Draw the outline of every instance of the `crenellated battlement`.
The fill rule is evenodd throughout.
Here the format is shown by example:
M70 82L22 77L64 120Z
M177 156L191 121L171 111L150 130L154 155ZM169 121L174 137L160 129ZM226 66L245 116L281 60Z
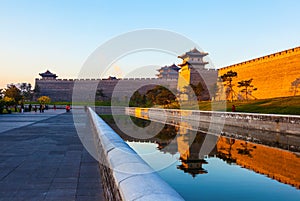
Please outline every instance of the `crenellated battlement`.
M111 81L128 80L164 80L169 81L167 80L174 81L178 79L172 79L156 78L120 78L113 80L103 78L105 79L101 79L90 78L82 79L50 79L52 80L48 79L43 79L37 78L34 80L39 81L50 82L57 81L55 82L64 81L72 81L70 82L79 81Z
M300 46L298 47L297 47L290 49L278 52L268 55L256 58L239 63L227 66L221 68L219 69L225 70L230 68L231 69L236 67L238 68L242 66L249 65L255 65L259 63L261 63L273 61L275 60L284 58L295 55L300 53Z

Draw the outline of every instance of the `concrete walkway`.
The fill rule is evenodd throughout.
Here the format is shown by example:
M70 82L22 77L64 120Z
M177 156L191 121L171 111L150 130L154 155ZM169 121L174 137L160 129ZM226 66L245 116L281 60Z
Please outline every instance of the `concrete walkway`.
M63 109L55 111L45 111L45 113L29 113L5 115L0 115L0 200L60 200L64 201L71 200L104 200L98 164L84 148L76 132L71 113L65 113ZM89 124L82 124L88 129L90 129ZM83 111L82 115L86 115Z

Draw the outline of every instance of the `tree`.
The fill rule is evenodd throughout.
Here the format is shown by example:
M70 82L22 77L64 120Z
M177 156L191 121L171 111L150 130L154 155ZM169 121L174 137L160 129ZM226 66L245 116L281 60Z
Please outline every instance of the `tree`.
M38 97L40 93L40 89L39 85L36 84L34 89L33 92L35 97Z
M51 101L50 97L46 96L42 96L37 99L39 103L44 104L49 104Z
M209 93L210 92L211 99L214 100L217 98L215 97L219 97L220 93L219 95L219 90L220 90L218 85L219 84L215 83L210 87Z
M194 96L196 96L198 101L202 99L203 98L204 88L201 83L200 81L197 85L190 84L189 86L184 87L184 91L185 91L184 93L188 95L188 99L190 99Z
M33 91L31 90L32 86L30 83L21 83L20 87L21 93L21 94L24 98L25 100L30 101L32 100L33 96Z
M300 78L296 78L292 83L291 81L291 91L292 91L294 96L296 96L296 95L298 91L299 86L300 88Z
M245 99L248 100L248 95L250 94L251 96L253 90L254 91L258 89L253 87L255 86L251 85L253 79L252 78L248 80L243 80L239 82L238 81L238 86L236 86L240 88L242 87L244 88L240 91L245 94Z
M5 104L3 100L1 98L0 100L0 114L4 113L3 112L3 111Z
M225 82L224 86L226 86L228 90L226 90L226 99L229 99L229 97L232 102L233 100L233 99L235 92L234 93L233 87L234 85L232 84L233 78L237 77L237 72L235 72L231 70L219 77L219 78L223 83Z
M5 103L5 106L10 107L8 106L13 106L15 103L14 99L6 96L6 97L3 98L3 102Z
M101 100L106 97L108 97L103 93L103 89L97 89L96 94L96 98L100 98Z
M147 106L152 107L150 106L157 105L167 105L177 101L177 99L175 95L170 91L164 87L160 86L156 86L156 87L150 90L146 93L146 102Z
M15 105L15 100L12 98L5 96L4 98L0 99L0 114L4 112L3 111L4 107L6 107L6 110L9 111L8 107Z
M4 100L2 98L3 92L2 94L2 89L0 89L0 114L4 113L3 112L3 111L5 104Z
M146 96L139 93L139 91L135 91L133 95L131 97L129 102L129 106L132 107L144 107L146 104Z
M5 97L8 97L13 99L16 105L17 104L23 99L22 93L21 95L21 90L18 88L13 84L9 85L8 85L7 89L5 89L4 94Z

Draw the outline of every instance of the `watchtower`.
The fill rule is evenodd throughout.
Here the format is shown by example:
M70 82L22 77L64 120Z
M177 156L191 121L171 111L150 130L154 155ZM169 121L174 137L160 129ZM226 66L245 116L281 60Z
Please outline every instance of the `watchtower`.
M208 53L199 51L195 48L178 57L182 59L183 60L181 64L178 65L182 68L179 71L178 83L177 87L180 92L184 93L185 91L185 87L191 84L195 85L199 85L199 81L201 83L204 89L204 91L208 92L209 87L211 87L216 80L217 76L217 72L215 70L211 70L204 67L209 63L203 59L204 57L208 55ZM183 100L187 100L187 96L183 93L180 98ZM208 99L209 97L208 93L204 93L207 94L201 98L205 99Z
M52 73L48 70L47 71L43 73L39 73L39 74L42 78L44 80L55 80L58 76L57 75Z

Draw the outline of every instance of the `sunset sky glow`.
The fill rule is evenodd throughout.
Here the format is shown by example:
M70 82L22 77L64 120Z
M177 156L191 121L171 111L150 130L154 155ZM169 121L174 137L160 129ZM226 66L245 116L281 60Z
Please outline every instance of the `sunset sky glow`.
M231 0L226 1L220 0L203 1L199 0L181 1L177 0L127 1L68 0L28 0L24 1L14 0L0 0L0 61L1 71L0 88L4 88L9 83L29 82L33 84L39 73L49 69L55 73L61 78L76 78L84 62L95 49L108 40L120 34L139 29L152 28L167 30L181 34L196 42L204 51L208 53L216 68L222 67L294 47L300 46L300 28L299 24L300 14L300 1L294 0L255 0L249 1ZM167 65L180 62L176 57L150 56L141 63L138 56L117 62L113 68L127 70L133 65ZM115 72L121 75L125 72Z

